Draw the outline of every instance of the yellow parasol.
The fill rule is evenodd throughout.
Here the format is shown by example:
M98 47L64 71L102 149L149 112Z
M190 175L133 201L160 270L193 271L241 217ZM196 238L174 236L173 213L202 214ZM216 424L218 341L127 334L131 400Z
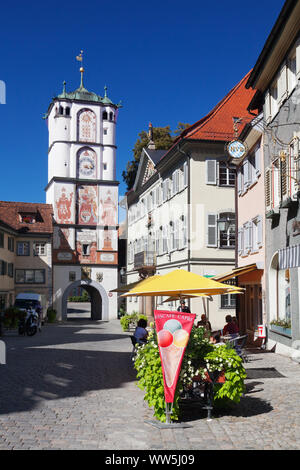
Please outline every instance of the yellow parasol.
M227 285L182 269L178 269L157 278L157 276L153 276L147 279L147 284L139 284L120 297L137 296L165 296L181 298L186 295L204 294L207 295L217 295L229 293L236 293L242 291L242 289L235 286Z

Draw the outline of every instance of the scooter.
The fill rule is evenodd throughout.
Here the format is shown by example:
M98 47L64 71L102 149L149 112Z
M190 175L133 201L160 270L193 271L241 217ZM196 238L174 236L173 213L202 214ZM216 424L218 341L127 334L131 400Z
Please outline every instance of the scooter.
M26 316L25 318L20 320L19 322L18 331L19 335L23 335L27 334L27 336L32 336L36 334L37 333L39 318L38 320L38 315L35 311L31 310L26 311Z

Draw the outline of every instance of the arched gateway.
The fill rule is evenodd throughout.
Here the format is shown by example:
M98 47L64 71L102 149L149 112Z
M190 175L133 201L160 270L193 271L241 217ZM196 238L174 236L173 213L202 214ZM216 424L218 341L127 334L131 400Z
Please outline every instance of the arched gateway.
M109 308L108 297L106 291L102 285L97 282L90 280L78 280L68 285L63 294L62 299L62 320L67 320L67 308L68 298L74 288L81 287L87 291L91 298L91 320L109 320Z

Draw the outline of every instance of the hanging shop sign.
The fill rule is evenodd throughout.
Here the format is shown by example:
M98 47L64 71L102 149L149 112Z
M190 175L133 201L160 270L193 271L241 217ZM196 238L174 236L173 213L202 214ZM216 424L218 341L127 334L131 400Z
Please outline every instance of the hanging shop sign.
M229 155L231 157L234 159L239 159L243 157L247 152L247 148L246 144L239 140L234 140L227 144L226 148Z

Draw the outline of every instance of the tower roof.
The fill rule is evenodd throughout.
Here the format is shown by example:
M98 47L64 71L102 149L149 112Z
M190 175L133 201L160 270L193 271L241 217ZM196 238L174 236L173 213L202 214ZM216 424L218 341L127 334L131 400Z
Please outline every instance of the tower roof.
M84 70L82 66L80 69L81 75L81 82L79 87L75 91L71 92L66 92L66 81L63 82L63 90L60 94L53 98L49 106L47 113L42 117L46 120L48 116L55 100L64 99L74 101L80 101L89 102L100 103L104 105L109 105L118 108L122 107L121 102L115 104L108 98L107 93L107 86L104 87L104 98L99 95L86 89L83 83L83 74Z

